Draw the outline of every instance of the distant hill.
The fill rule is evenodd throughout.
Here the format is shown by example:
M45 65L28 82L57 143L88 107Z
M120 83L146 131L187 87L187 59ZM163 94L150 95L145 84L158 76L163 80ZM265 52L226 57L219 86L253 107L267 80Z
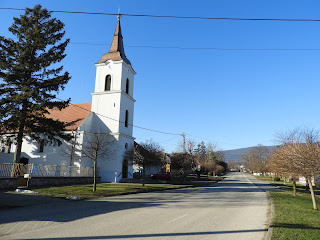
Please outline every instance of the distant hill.
M230 150L223 151L226 163L227 162L231 161L236 162L240 162L241 160L241 156L242 154L250 152L253 147L249 147L247 148L242 148L238 149ZM270 152L272 152L276 146L264 146L268 148Z

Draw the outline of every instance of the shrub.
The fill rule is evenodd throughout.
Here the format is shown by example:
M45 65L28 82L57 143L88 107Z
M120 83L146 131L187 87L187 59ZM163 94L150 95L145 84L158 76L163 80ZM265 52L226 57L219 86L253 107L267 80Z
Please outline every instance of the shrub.
M280 181L280 177L276 177L275 176L274 181Z

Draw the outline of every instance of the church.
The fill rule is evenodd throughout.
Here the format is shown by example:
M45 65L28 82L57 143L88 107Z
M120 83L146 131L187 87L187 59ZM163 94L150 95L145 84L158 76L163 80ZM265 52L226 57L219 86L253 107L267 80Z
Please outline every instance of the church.
M83 154L83 148L88 140L95 134L107 133L111 138L112 148L107 156L103 160L98 158L97 165L102 182L118 182L123 178L132 178L133 174L133 169L124 159L124 155L127 150L134 146L133 129L133 117L135 100L133 97L134 77L136 73L133 68L130 61L125 55L120 22L121 16L119 13L116 28L113 37L111 46L109 52L103 55L99 61L95 64L96 68L95 88L92 94L92 103L87 103L71 104L67 108L60 110L51 110L49 117L54 119L58 119L66 123L66 130L73 136L73 140L69 142L65 142L60 146L44 146L43 143L32 141L26 136L23 141L21 158L28 159L28 164L41 164L65 166L92 167L94 162ZM13 155L16 145L4 146L0 155L0 163L12 163Z

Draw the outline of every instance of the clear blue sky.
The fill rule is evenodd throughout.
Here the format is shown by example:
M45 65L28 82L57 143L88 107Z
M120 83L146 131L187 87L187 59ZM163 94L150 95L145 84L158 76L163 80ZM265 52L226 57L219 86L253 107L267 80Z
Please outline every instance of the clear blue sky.
M260 144L272 146L275 132L305 126L320 129L320 51L221 50L230 49L320 49L320 22L238 21L152 18L140 17L123 17L121 21L126 54L136 72L134 92L135 103L134 124L140 126L166 132L180 133L185 132L193 140L217 143L224 150ZM117 13L119 5L122 13L165 15L217 17L261 18L297 18L320 19L320 1L268 0L263 1L251 0L200 0L196 1L178 0L151 1L147 0L93 0L89 1L71 0L40 1L26 0L0 0L0 7L12 7L19 8L32 7L38 3L50 10L80 11ZM71 40L67 50L67 56L63 64L72 77L65 90L58 95L62 98L71 97L73 103L90 102L95 80L95 63L109 50L117 19L113 16L86 15L53 13L53 16L65 22L67 35ZM137 142L152 138L170 152L176 149L177 143L182 137L154 133L135 128L134 133ZM12 23L12 17L21 15L21 11L0 10L0 35L10 36L7 29ZM150 48L138 46L200 48L219 48L220 50L186 50L171 48ZM77 44L88 43L98 45Z

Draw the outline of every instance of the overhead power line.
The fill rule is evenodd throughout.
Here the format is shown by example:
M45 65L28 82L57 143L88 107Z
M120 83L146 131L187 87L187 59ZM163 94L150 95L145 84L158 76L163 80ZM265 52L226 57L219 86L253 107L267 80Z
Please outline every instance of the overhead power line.
M167 46L150 46L144 45L146 46L140 45L125 45L125 47L139 48L143 48L164 49L168 49L189 50L207 50L228 51L320 51L320 48L312 48L308 49L300 48L227 48L207 47L187 47ZM75 42L70 42L70 44L81 45L85 45L104 46L110 46L110 44L96 43Z
M157 130L143 127L127 123L130 125L130 126L148 131L154 132L162 134L173 135L175 135L175 137L169 139L161 142L159 143L162 143L170 141L180 136L182 136L182 134L162 131ZM243 146L239 145L230 143L222 142L207 138L193 135L186 133L186 135L193 137L211 141L218 143L236 146L239 147L246 148ZM97 115L111 120L119 122L124 124L126 122L115 119L109 117L102 114L96 113L95 114ZM90 112L92 111L88 109L80 106L79 105L70 103L70 105L71 105L86 111ZM64 101L63 99L56 97L56 99Z
M156 130L139 126L127 123L129 125L136 128L142 129L148 131L159 133L163 134L172 135L180 136L182 134L177 133L173 133L161 131ZM96 113L95 114L105 118L125 124L125 123L126 122L115 119L109 117L102 114ZM87 109L76 104L69 103L71 105L86 111L91 112L91 110ZM57 97L55 98L62 101L66 101Z
M210 20L221 20L242 21L271 21L292 22L320 22L320 19L302 19L280 18L246 18L224 17L214 17L192 16L188 16L166 15L159 15L143 14L139 14L121 13L122 16L135 17L139 17L160 18L185 19L189 19ZM47 9L51 12L56 13L78 14L95 15L99 15L116 16L119 14L117 13L109 13L97 12L77 11L73 11L55 10L51 10ZM0 8L0 10L8 10L23 11L26 9L22 8Z

